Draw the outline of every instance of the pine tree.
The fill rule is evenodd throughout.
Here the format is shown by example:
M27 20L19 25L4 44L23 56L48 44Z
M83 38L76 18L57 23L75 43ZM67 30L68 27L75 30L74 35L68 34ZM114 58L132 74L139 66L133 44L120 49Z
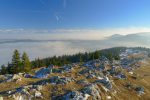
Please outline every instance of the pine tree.
M112 52L108 52L108 58L111 62L113 60L113 56Z
M21 71L25 71L26 72L30 71L31 67L31 64L28 56L26 52L24 52L22 56L22 61L23 69L21 69Z
M14 52L13 56L12 57L12 61L11 65L12 65L10 69L11 74L12 73L16 73L20 72L20 70L22 66L21 59L20 58L20 54L18 50L16 49Z
M98 59L99 57L99 53L100 52L96 51L94 53L94 59Z
M79 62L83 62L83 58L81 53L79 53Z
M2 65L1 68L0 74L8 74L8 71L6 66L4 65Z

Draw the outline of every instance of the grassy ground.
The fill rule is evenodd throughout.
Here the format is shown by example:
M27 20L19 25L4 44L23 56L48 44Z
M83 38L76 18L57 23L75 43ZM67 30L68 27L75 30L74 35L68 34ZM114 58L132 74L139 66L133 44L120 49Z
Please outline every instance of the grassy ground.
M110 77L111 80L113 80L113 90L112 90L109 92L105 92L101 84L98 84L99 89L100 87L101 92L102 100L106 100L106 96L110 96L113 98L110 100L150 100L150 60L148 60L148 63L142 63L142 66L134 71L136 73L132 75L130 74L126 71L124 71L127 76L127 79L117 79ZM43 100L51 100L51 97L55 95L62 95L67 92L73 90L80 90L85 87L76 83L79 80L85 79L88 80L87 81L92 83L93 82L97 79L94 78L90 79L86 79L86 78L84 75L79 75L78 72L81 72L79 71L84 70L84 67L77 66L69 73L64 73L62 74L58 73L54 73L49 76L50 77L54 76L67 77L71 77L75 78L75 82L71 82L65 85L54 85L50 84L43 86L43 88L41 92L44 98ZM16 88L22 86L34 83L41 80L42 79L28 78L23 78L22 81L21 81L17 83L16 82L12 82L0 83L0 92L8 90L11 90ZM143 86L145 90L145 94L141 96L138 96L135 90L133 89L137 86ZM133 87L129 89L130 88L125 87L125 85L130 83ZM4 98L4 100L13 100L10 98ZM137 79L133 78L133 76L137 76ZM90 96L89 100L92 100ZM117 91L117 93L114 92Z

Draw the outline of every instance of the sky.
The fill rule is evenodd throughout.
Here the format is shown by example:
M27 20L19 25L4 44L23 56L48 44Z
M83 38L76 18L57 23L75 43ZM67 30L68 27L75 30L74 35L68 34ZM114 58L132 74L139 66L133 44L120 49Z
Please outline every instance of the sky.
M94 29L98 30L103 29L126 28L136 27L149 28L150 26L150 19L149 21L150 15L150 0L0 0L0 29L45 29L49 30L58 29L90 29Z

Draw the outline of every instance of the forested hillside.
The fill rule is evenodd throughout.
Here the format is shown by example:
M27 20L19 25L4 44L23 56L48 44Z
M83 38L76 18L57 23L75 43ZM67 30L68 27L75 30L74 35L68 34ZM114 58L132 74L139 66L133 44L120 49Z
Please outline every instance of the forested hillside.
M127 49L126 47L116 47L112 48L100 50L97 50L93 52L78 53L73 55L68 55L56 56L44 58L42 59L38 58L34 59L36 60L30 61L28 56L26 52L23 53L22 56L20 54L18 50L14 50L13 56L12 57L12 61L7 64L9 65L2 65L1 68L1 74L12 74L22 72L28 72L31 70L29 69L39 68L44 66L48 66L52 64L53 65L61 66L65 64L67 64L79 62L88 62L86 61L97 59L101 57L105 57L112 61L113 59L118 60L121 58L119 56L120 52L121 52ZM136 48L131 48L133 49L144 50L148 52L150 52L150 49L146 48L138 47L134 47Z

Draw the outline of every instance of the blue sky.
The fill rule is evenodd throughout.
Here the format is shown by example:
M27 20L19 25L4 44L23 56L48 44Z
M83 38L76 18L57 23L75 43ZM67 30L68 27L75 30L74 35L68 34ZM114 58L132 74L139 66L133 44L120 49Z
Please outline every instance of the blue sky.
M150 19L149 21L150 15L150 0L0 0L0 28L3 29L3 28L10 29L18 28L29 29L97 29L127 27L149 27L150 25Z

